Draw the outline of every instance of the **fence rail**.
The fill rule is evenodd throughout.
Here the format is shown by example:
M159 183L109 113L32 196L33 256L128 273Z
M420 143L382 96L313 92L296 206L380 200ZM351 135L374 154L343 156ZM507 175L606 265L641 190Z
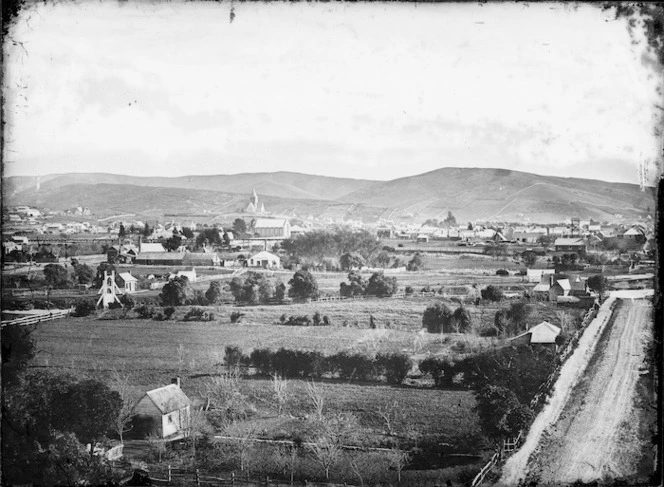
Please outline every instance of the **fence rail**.
M41 322L48 321L65 317L70 315L72 311L70 308L66 310L55 310L47 314L45 313L25 316L23 317L11 320L3 320L0 325L2 327L10 325L24 325L22 326L37 324Z
M489 461L480 471L474 478L471 484L471 487L476 487L481 484L484 480L486 476L491 470L498 462L500 458L500 452L498 449L493 455Z

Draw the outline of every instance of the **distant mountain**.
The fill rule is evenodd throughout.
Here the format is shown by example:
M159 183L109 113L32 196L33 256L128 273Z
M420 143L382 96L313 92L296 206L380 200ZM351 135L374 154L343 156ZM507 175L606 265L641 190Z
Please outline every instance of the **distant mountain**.
M501 169L443 168L428 173L385 182L325 177L286 172L168 178L143 178L106 174L70 174L42 176L38 192L36 178L12 177L3 181L6 205L28 204L60 210L80 205L89 207L94 214L100 216L129 213L146 218L161 218L171 216L201 215L200 220L206 221L236 214L246 207L254 187L268 211L274 214L305 218L313 217L325 220L358 219L372 223L379 219L420 222L430 218L444 219L450 210L459 222L482 220L507 221L558 222L574 217L613 220L617 214L630 218L654 214L655 204L653 189L648 187L644 193L637 185L584 179L552 177Z
M74 173L43 176L39 178L41 192L72 184L122 184L126 185L218 191L248 195L255 189L259 195L296 199L311 199L332 200L373 185L377 181L329 177L288 172L276 172L272 173L247 173L231 175L218 175L167 177L140 177L100 173ZM3 185L7 196L12 196L27 190L36 189L38 178L19 176L7 178Z

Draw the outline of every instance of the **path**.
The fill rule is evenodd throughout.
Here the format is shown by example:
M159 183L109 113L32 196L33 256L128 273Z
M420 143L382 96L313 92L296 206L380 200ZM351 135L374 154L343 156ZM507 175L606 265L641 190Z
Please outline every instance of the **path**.
M621 423L629 418L634 387L638 376L638 369L644 359L644 345L642 337L649 321L650 302L638 299L652 294L652 290L616 292L604 303L597 316L585 331L576 350L564 365L551 397L532 425L523 446L505 463L500 484L515 485L526 479L540 477L539 484L559 485L581 479L585 481L602 478L607 473L615 479L621 476L616 458L621 455L616 439ZM603 350L598 351L598 360L591 369L586 370L612 313L612 303L618 299L623 299L623 306L615 320ZM581 382L581 386L572 397L573 388ZM593 376L586 379L586 372Z

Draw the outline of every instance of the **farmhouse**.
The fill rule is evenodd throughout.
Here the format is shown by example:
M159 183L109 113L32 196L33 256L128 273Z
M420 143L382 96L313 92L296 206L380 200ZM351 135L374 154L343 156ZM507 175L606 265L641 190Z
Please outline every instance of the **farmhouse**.
M130 272L118 273L118 283L121 290L124 290L125 293L133 293L137 291L137 287L138 279L132 276Z
M560 328L546 321L544 321L539 324L532 327L527 331L510 339L510 341L516 344L533 344L556 347L556 339L561 332Z
M160 438L169 439L176 439L186 435L190 424L191 402L181 389L179 385L179 379L174 379L173 383L147 392L135 407L136 416L134 422L139 434L146 435L153 433L158 434Z
M253 226L253 230L259 237L290 238L291 234L291 229L289 221L285 219L257 218Z
M557 238L554 243L555 251L569 251L576 252L585 253L587 249L585 240L581 238Z
M281 268L281 262L279 257L273 254L266 251L263 251L256 254L248 259L247 264L250 267L275 268Z
M549 301L556 301L558 297L563 297L569 295L571 290L571 285L569 279L559 279L550 287L549 292Z

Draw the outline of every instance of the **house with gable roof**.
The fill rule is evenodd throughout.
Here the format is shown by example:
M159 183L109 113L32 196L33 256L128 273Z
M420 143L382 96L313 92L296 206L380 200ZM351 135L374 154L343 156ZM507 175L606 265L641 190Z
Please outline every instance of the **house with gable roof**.
M191 401L181 389L179 377L169 385L148 391L136 405L135 412L134 425L139 435L147 435L155 433L164 439L177 439L187 435L190 426L191 408Z
M544 321L539 324L532 327L525 332L510 339L510 342L514 344L525 344L547 346L555 348L556 346L556 338L561 334L561 329L558 327L546 321Z

